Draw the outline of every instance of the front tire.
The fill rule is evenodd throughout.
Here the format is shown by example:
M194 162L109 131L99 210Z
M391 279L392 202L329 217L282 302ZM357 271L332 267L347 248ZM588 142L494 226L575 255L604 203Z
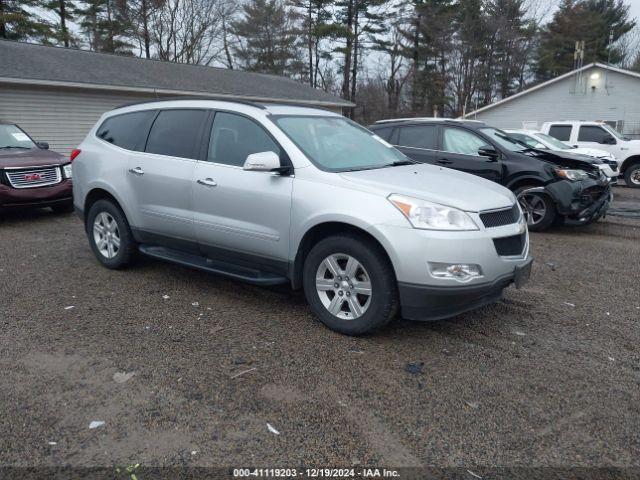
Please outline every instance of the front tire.
M103 199L95 202L91 207L87 216L85 226L90 245L98 260L106 267L110 269L118 269L126 267L133 261L137 246L132 234L128 223L124 214L118 206L108 199Z
M317 243L310 251L305 261L303 271L303 285L306 298L314 314L330 329L348 335L360 335L372 332L383 327L393 319L398 309L398 293L394 271L384 251L372 241L358 235L344 234L326 238Z
M626 168L624 175L625 182L629 188L640 188L640 163L635 163Z
M544 231L553 225L559 215L553 201L549 195L541 192L533 192L527 193L526 191L536 187L532 186L524 186L519 188L514 192L525 216L530 231Z

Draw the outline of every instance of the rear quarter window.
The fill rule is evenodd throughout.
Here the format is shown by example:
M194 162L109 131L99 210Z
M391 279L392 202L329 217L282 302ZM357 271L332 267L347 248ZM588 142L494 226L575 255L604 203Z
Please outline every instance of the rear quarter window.
M139 151L143 151L151 123L156 113L155 109L147 111L133 112L114 116L106 119L98 129L96 133L97 137L109 143L128 150Z
M549 131L549 135L561 141L569 141L570 139L572 127L571 125L552 125Z

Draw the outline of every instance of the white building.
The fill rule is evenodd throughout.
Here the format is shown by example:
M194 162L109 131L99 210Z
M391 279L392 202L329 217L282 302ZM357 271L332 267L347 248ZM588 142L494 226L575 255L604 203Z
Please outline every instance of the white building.
M529 128L534 129L547 121L569 120L604 121L625 134L633 138L640 138L640 73L625 70L598 63L593 63L487 106L466 114L464 118L480 120L498 128Z
M18 124L37 141L48 142L52 150L67 154L83 140L89 130L103 113L120 105L166 97L191 96L239 99L258 102L277 102L322 107L337 111L353 106L352 103L288 78L221 68L173 63L71 49L0 40L0 121Z

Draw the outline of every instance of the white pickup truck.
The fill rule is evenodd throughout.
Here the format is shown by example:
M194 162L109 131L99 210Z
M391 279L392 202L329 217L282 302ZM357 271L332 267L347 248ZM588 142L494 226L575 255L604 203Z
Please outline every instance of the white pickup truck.
M640 140L632 140L624 136L610 126L603 122L573 121L544 122L540 130L544 133L556 138L572 146L583 148L596 148L610 152L615 156L619 166L620 176L624 178L626 183L629 187L640 188Z

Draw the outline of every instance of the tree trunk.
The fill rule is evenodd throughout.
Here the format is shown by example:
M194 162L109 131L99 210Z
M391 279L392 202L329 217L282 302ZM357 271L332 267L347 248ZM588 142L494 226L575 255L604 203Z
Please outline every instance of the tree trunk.
M353 40L352 71L351 78L351 85L350 100L355 103L356 96L357 80L358 63L359 43L359 33L358 29L359 25L359 15L358 0L354 0L354 14L353 29L354 33Z
M4 0L0 0L0 38L7 38L6 23L5 25L4 16Z
M60 23L61 31L63 39L63 43L66 48L70 46L68 30L66 24L66 9L65 0L59 0L59 9Z
M143 39L145 51L145 55L147 59L151 58L150 51L150 44L149 23L148 0L141 0L141 9L143 28Z
M346 38L345 55L343 69L342 97L348 101L350 94L350 76L351 70L352 48L353 40L352 36L353 30L353 4L354 0L349 0L347 7L347 29Z
M308 0L307 17L307 39L308 53L309 83L311 87L314 87L314 72L313 49L313 39L312 34L313 30L312 5L312 0Z

